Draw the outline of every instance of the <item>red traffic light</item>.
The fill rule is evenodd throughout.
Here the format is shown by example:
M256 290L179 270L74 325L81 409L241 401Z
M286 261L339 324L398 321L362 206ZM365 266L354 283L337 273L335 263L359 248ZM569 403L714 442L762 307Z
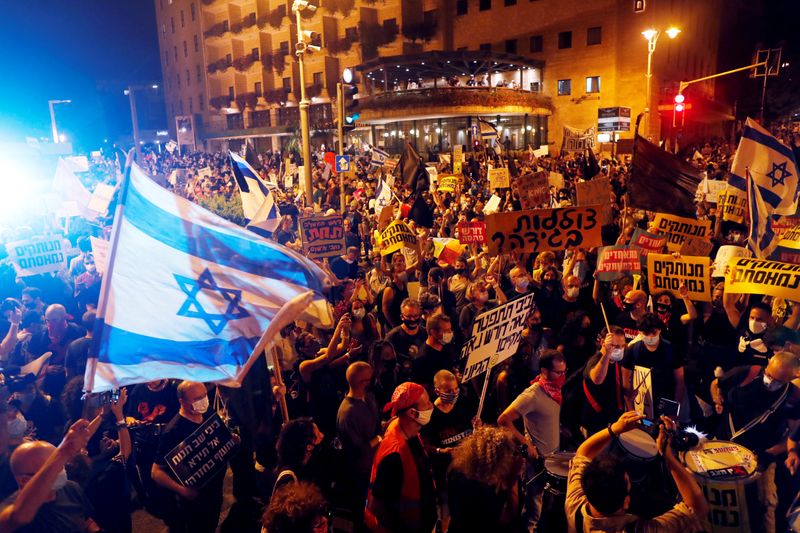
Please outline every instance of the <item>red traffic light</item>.
M675 95L674 100L674 101L676 104L680 104L684 102L686 100L685 99L684 95L679 93L680 94Z

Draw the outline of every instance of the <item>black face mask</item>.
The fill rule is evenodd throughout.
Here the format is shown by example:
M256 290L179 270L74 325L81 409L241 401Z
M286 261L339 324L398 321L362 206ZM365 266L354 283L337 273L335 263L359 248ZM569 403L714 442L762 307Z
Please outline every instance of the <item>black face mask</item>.
M529 327L530 331L534 333L539 333L542 331L542 327L541 323L537 324L534 324Z
M633 311L634 308L634 304L629 302L623 302L622 307L623 305L623 309L625 312L629 312Z
M394 371L397 365L397 363L396 359L393 359L389 360L384 360L383 364L384 366L384 370L389 371Z
M665 314L671 312L671 306L664 304L656 304L655 308L658 313L660 313Z
M419 320L403 319L403 322L405 326L411 329L416 328L419 324Z

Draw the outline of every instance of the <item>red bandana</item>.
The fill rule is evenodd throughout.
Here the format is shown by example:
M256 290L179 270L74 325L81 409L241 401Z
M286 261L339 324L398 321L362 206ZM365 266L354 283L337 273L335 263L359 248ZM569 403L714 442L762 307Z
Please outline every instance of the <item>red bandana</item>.
M549 397L553 400L560 405L562 404L562 398L561 385L554 382L546 379L540 374L531 382L531 385L538 383Z

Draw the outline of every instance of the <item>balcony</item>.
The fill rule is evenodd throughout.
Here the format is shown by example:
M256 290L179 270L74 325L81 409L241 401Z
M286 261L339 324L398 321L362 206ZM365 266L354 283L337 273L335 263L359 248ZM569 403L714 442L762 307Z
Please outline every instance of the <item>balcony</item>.
M258 97L255 92L250 92L248 93L243 93L236 96L235 101L238 108L243 112L247 108L254 109L256 106Z
M216 109L220 109L224 108L229 107L231 101L228 95L219 95L221 96L216 96L209 99L209 105Z
M287 12L285 5L281 5L270 11L270 12L266 19L267 24L274 29L280 29L283 23L284 23L284 19L288 20Z
M209 29L204 32L204 36L207 38L219 37L230 31L229 20L224 20L209 27Z
M227 58L222 58L209 64L206 71L210 74L213 74L217 72L222 72L233 66L233 62L228 60Z
M257 61L252 55L245 55L247 56L240 57L233 60L232 65L237 71L241 72L245 72Z

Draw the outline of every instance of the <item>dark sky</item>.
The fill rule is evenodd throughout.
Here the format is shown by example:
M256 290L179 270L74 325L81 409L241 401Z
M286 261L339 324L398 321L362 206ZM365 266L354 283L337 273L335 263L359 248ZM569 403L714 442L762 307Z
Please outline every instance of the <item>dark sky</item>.
M0 139L22 141L25 136L50 135L48 99L72 99L74 104L58 106L57 118L60 129L85 149L96 148L103 139L130 130L127 99L122 92L128 84L159 82L161 77L153 0L7 0L0 11L0 65L3 80L0 84Z

